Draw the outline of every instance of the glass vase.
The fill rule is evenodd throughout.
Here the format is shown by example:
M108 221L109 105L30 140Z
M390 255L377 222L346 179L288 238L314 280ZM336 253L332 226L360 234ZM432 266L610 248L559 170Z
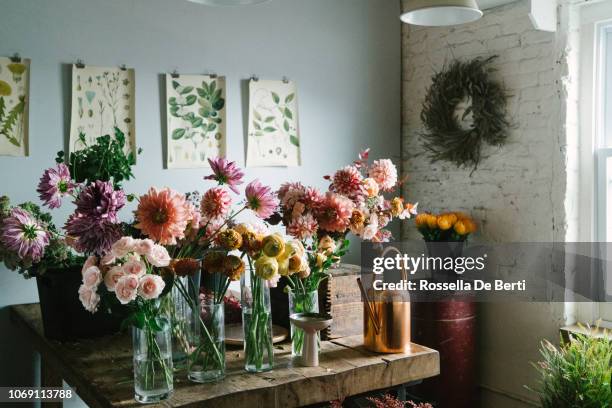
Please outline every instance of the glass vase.
M195 299L193 304L197 306L194 310L192 314L190 341L190 352L188 356L188 377L191 381L202 383L217 381L225 377L225 334L224 303L215 303L212 298L201 294Z
M161 401L170 397L173 391L173 371L170 324L167 323L160 326L161 330L155 331L148 327L141 329L134 327L132 328L135 400L141 403L151 403Z
M272 320L269 288L265 280L261 279L252 271L247 270L241 277L241 298L244 342L245 370L249 372L260 372L267 371L272 369L274 356L272 334Z
M305 293L295 292L289 292L289 314L300 313L319 313L318 294L318 290ZM299 328L291 324L292 357L301 357L304 341L304 330Z
M162 302L163 312L170 317L172 341L172 353L173 363L175 367L184 367L187 362L187 356L189 352L190 343L188 337L191 330L192 314L192 307L190 307L189 300L181 291L179 285L183 288L190 292L197 292L200 285L200 271L198 271L192 276L175 277L176 281L170 293L170 296L165 296Z

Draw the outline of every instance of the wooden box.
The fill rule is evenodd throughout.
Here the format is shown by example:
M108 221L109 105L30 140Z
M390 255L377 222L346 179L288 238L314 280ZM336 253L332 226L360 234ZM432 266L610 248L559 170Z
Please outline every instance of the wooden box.
M359 288L356 281L360 273L360 267L356 265L342 264L337 268L329 271L331 276L319 286L319 308L321 312L329 313L333 319L332 325L321 333L321 338L325 340L354 335L361 335L363 331L363 305ZM272 315L274 324L289 328L289 319L288 296L283 290L285 285L280 286L271 290Z

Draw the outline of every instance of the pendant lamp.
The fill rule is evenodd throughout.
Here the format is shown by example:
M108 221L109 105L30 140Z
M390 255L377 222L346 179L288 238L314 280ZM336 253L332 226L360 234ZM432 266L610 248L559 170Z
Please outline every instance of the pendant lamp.
M483 14L475 0L409 0L403 14L399 17L405 23L422 26L445 26L462 24L472 22L478 20Z

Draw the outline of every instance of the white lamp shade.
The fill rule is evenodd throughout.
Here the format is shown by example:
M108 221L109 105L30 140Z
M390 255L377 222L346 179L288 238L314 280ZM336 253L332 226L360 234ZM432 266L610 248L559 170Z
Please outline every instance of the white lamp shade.
M235 6L248 5L266 2L270 0L188 0L188 1L205 5L216 6Z
M475 0L409 0L406 8L404 12L399 18L404 22L410 24L424 26L445 26L462 24L472 22L478 20L483 14L479 8Z

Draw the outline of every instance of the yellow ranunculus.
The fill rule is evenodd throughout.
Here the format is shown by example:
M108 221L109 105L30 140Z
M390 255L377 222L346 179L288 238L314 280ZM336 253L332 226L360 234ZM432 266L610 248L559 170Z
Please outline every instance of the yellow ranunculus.
M263 239L262 246L264 254L269 257L276 257L283 253L285 249L285 243L282 237L278 234L273 234L267 236Z
M291 271L289 268L289 258L276 258L278 265L278 273L282 276L287 276L291 275L297 271Z
M224 249L228 251L232 251L233 250L238 249L242 246L243 242L242 237L238 232L231 228L220 232L218 235L217 240L220 246Z
M303 259L303 257L297 254L293 254L288 260L288 268L290 272L298 272L303 269L304 264Z
M257 275L261 278L265 280L269 280L270 279L279 272L279 264L275 257L260 256L255 262L255 271Z

